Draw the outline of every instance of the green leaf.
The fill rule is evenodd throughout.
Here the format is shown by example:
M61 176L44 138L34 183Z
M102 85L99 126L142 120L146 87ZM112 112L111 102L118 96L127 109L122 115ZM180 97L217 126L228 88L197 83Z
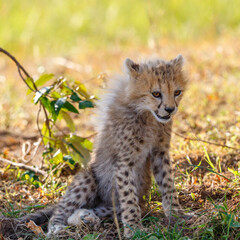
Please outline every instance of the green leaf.
M59 113L61 109L65 103L67 99L67 97L62 97L64 98L60 98L56 101L52 101L51 104L53 106L55 114L53 115L52 115L54 122L56 121Z
M76 92L73 92L70 98L72 100L76 102L82 101L81 100L81 99Z
M51 93L51 97L55 98L57 101L57 99L62 97L58 92L54 91L52 92Z
M27 171L22 174L22 179L26 180L36 187L38 187L42 186L41 182L40 182L38 177L34 172L30 171Z
M80 157L81 155L83 165L86 166L88 162L90 159L90 154L89 150L85 148L82 144L82 142L86 139L73 135L69 140L69 141L72 145L73 146L69 145L70 146L75 150L75 151L80 153L81 154Z
M227 169L236 176L239 176L240 178L240 173L239 172L229 168Z
M50 113L52 108L51 105L51 101L46 97L41 97L40 100L43 106L44 106Z
M52 163L56 165L57 165L62 162L63 157L62 154L61 150L59 149L58 149L53 156L54 157L50 160L51 162Z
M67 155L69 151L67 149L65 145L63 140L59 142L59 147L61 151L63 154Z
M36 176L34 172L32 171L26 171L22 174L22 178L24 179L31 178L29 179L33 178L33 180Z
M79 152L79 151L72 143L66 142L67 145L71 148L82 158L83 158L83 154L82 156L81 152Z
M41 86L45 83L50 80L54 77L54 74L44 74L40 76L38 80L35 81L35 85L37 86Z
M41 132L42 132L43 137L43 141L44 145L48 145L47 144L49 141L48 136L49 138L49 131L47 127L45 122L44 121L42 128Z
M82 142L86 139L85 138L74 135L72 135L70 139L71 141L72 143L72 141L75 142Z
M93 143L87 139L85 139L82 143L81 141L81 145L90 151L93 149Z
M54 86L49 86L45 87L36 92L34 98L34 103L37 104L39 100L43 95L47 95L51 90L53 87Z
M86 89L84 85L83 84L79 84L78 87L77 92L82 96L88 99L89 97L90 99L90 95L88 94Z
M27 79L25 80L27 84L31 89L30 88L29 90L28 88L27 94L30 94L32 92L31 88L32 89L35 90L34 86L33 82L34 84L34 80L32 78L28 77L29 78L25 78Z
M69 162L70 164L75 165L75 161L73 159L70 155L65 155L63 158L63 160Z
M61 86L61 93L66 94L64 95L69 95L73 93L75 91L72 89L68 86L67 87L67 83L65 81Z
M43 151L42 156L44 156L48 155L48 154L53 152L53 148L51 147L47 147L49 148L45 148L44 153Z
M71 132L75 132L76 128L75 130L75 126L74 123L70 115L67 113L63 111L62 110L61 115L65 121L67 125L67 126L70 130Z
M57 117L56 112L55 114L54 104L52 104L50 100L46 97L41 97L40 100L42 104L47 110L51 115L51 118L55 121Z
M55 112L58 114L61 109L66 102L67 98L68 97L62 97L64 98L60 98L55 102L54 107Z
M93 103L89 101L85 100L87 101L80 101L79 104L79 109L92 108L94 107Z
M63 106L62 108L66 109L71 112L78 113L79 113L77 109L70 103L67 101L66 101Z

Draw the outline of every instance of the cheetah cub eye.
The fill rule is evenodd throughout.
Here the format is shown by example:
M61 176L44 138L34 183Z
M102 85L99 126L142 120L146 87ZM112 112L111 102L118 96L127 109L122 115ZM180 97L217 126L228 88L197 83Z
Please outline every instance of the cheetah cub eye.
M176 97L180 95L181 95L182 91L183 90L176 90L174 93L175 98Z
M157 98L161 98L162 96L162 94L158 91L154 91L156 92L152 92L153 97Z

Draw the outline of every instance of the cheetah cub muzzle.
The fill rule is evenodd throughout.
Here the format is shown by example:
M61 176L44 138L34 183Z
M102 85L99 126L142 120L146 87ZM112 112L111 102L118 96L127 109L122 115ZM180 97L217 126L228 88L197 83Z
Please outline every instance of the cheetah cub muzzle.
M116 212L123 224L125 237L130 238L136 229L142 228L141 223L141 208L144 194L146 196L151 187L151 178L153 174L162 194L162 205L166 216L170 216L172 210L176 214L182 214L174 184L171 159L169 153L173 116L177 112L180 101L184 93L187 82L186 76L183 70L183 57L180 55L174 59L169 61L157 59L140 63L136 63L129 59L125 59L125 73L114 80L110 90L98 104L100 119L94 157L89 164L88 168L78 173L69 187L66 193L55 207L48 226L48 236L55 234L61 229L68 225L80 226L83 222L90 225L98 225L101 219L113 216L113 206L116 206ZM112 194L113 190L115 194L112 200Z

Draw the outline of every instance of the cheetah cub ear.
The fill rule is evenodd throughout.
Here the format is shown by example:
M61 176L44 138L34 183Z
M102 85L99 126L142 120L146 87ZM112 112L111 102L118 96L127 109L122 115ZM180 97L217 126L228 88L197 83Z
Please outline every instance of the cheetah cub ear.
M135 76L139 75L141 68L140 70L140 65L132 61L131 59L127 58L124 63L124 67L127 73L133 76Z
M175 59L171 60L171 62L176 70L179 71L181 71L184 65L185 61L182 55L180 53Z

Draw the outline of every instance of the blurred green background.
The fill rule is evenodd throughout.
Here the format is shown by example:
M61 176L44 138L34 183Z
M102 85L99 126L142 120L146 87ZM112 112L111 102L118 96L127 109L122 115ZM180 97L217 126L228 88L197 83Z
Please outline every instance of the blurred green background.
M185 42L191 40L198 40L204 38L215 38L224 34L239 35L240 29L240 0L129 0L40 0L20 0L0 0L0 45L5 48L11 51L19 51L31 53L37 51L42 55L53 53L75 52L76 47L81 48L98 49L121 44L122 46L131 44L144 45L152 41L160 41L164 39L168 39Z

